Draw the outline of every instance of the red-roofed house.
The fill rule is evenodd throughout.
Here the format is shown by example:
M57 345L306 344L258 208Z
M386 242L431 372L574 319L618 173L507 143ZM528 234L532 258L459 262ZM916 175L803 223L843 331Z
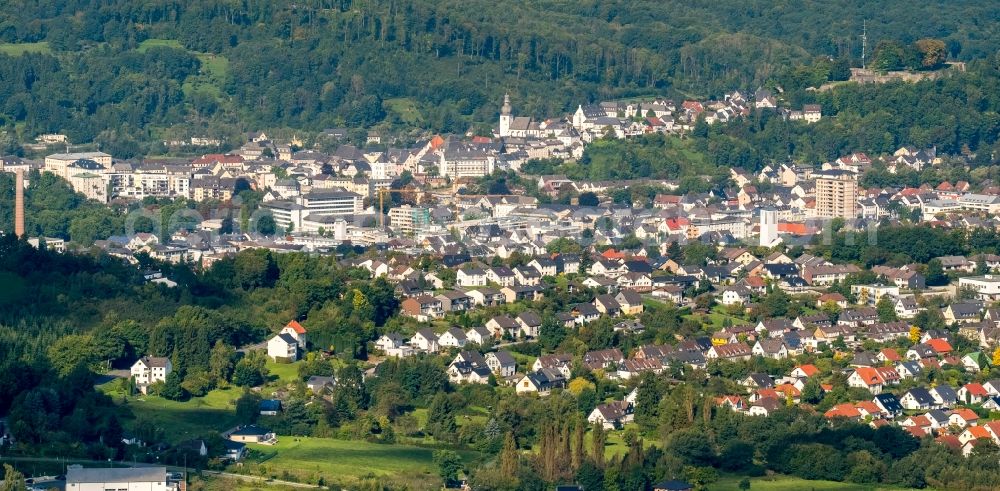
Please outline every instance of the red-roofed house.
M960 408L953 411L949 416L949 425L958 426L956 427L964 428L968 426L976 426L979 419L978 415L970 409L966 408Z
M895 370L867 367L858 367L848 378L848 385L851 387L863 388L867 389L876 395L882 392L885 384L898 383L899 375ZM889 370L893 371L890 374Z
M909 431L919 438L931 432L932 425L929 419L925 415L909 416L900 423L900 426ZM919 430L919 433L913 433L914 429Z
M716 405L720 407L728 407L734 411L741 412L745 411L747 406L745 401L742 396L736 395L727 395L716 398Z
M286 326L282 328L279 334L287 334L294 338L302 349L305 349L306 345L306 329L293 319Z
M600 255L608 259L623 259L627 256L623 253L618 251L613 248L609 248Z
M953 450L959 450L962 448L962 444L959 439L959 438L953 435L944 434L939 436L935 440L936 442L947 446Z
M967 404L975 404L983 402L990 395L983 385L978 383L970 383L958 389L957 394L959 400Z
M828 419L840 418L857 419L862 418L861 413L852 403L843 403L835 406L824 413L824 417Z
M879 353L878 357L881 361L885 361L896 362L902 361L901 357L895 349L891 348L883 348Z
M980 439L987 439L992 440L993 436L985 426L969 426L958 436L959 440L963 445L970 441Z
M940 338L928 340L925 344L931 347L936 353L941 354L950 353L953 349L947 340Z
M819 372L819 369L815 365L807 364L797 367L791 371L790 376L797 378L807 378L812 376Z
M855 408L860 412L863 417L871 416L872 418L876 418L882 414L882 410L872 401L862 401L855 404Z

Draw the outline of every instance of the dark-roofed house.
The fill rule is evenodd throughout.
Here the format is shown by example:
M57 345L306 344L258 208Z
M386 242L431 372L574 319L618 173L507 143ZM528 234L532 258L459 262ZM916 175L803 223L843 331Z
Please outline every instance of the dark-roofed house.
M756 389L774 388L774 381L770 375L762 373L751 373L739 383L752 391Z
M500 351L487 353L485 358L486 365L490 368L493 373L502 378L506 378L514 375L516 368L516 361L509 351Z
M268 429L255 425L246 425L238 428L229 434L229 439L236 442L249 443L274 444L278 441L275 433Z
M637 315L643 312L644 308L641 295L635 291L631 290L623 290L616 295L615 298L620 307L621 311L624 315Z
M594 370L607 368L615 366L624 361L624 357L620 349L616 348L601 350L591 351L584 354L583 359L583 364L589 369Z
M260 402L259 407L259 411L260 415L266 415L273 416L278 414L282 409L282 405L280 400L274 399L267 399Z
M515 389L517 394L534 392L540 395L548 395L553 389L565 387L566 379L560 371L552 369L544 368L525 375L516 385Z
M668 481L663 481L653 486L653 491L693 491L693 486L686 481L676 480L666 480Z
M909 390L904 394L900 400L901 405L906 409L915 410L926 410L935 407L935 401L930 392L926 388L918 387Z
M597 310L602 313L610 316L614 316L618 314L620 310L620 304L616 301L614 296L609 294L602 294L595 297L593 303Z
M592 424L600 424L606 429L619 429L632 420L633 416L633 404L623 400L599 405L594 408L588 416L588 422Z
M281 359L293 362L298 359L298 355L299 343L290 334L280 333L270 339L267 343L267 350L268 354L273 360L277 360Z
M323 376L316 375L310 376L306 383L306 387L314 393L318 394L323 391L332 389L336 383L336 378L332 376Z
M495 338L501 338L505 336L513 338L520 329L521 327L517 321L506 315L502 315L491 318L484 326L492 333Z
M891 417L894 417L902 413L904 409L899 400L894 394L887 392L876 395L873 400L873 403L880 408L883 412Z
M518 315L515 321L520 325L520 334L525 337L529 337L534 338L538 336L538 332L542 322L541 318L535 311L525 311Z

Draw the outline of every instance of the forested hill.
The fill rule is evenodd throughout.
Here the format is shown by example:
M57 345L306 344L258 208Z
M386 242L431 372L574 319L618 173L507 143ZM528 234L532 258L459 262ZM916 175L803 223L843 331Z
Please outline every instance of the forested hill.
M284 127L310 129L339 125L365 128L380 123L452 131L463 131L469 123L493 121L502 92L511 91L521 114L552 115L585 101L650 93L707 96L776 80L792 67L822 56L855 62L859 56L862 19L867 19L870 48L883 39L908 44L925 36L945 40L949 58L964 60L991 57L1000 39L1000 5L996 1L888 0L874 4L863 0L802 1L740 0L545 0L506 2L479 0L238 0L216 1L144 0L11 0L0 5L0 97L3 122L23 136L59 130L77 141L102 140L125 155L135 151L133 140L152 140L194 133L226 136L227 130Z

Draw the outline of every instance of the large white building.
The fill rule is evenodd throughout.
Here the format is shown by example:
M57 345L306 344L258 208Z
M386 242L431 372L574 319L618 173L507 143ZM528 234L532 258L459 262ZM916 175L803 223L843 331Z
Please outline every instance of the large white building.
M320 220L323 218L349 216L363 212L363 201L361 195L340 189L313 191L299 196L292 200L278 200L262 203L262 209L269 211L272 215L276 225L281 229L288 230L290 225L293 231L315 231L321 226L331 228L334 221Z
M52 173L64 178L68 178L67 167L80 160L90 160L95 162L105 168L110 168L112 164L112 156L102 152L82 152L80 153L73 153L55 154L47 156L44 161L44 170Z
M176 485L169 482L166 467L109 468L86 468L76 465L70 465L66 473L66 491L171 491L176 490Z
M959 289L968 288L974 290L977 297L983 300L992 301L1000 299L1000 275L989 275L965 277L959 278Z

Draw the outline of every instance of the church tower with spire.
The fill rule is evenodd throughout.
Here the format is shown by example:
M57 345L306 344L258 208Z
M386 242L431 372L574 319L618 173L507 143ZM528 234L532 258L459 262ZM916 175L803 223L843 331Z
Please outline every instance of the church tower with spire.
M500 113L499 126L499 137L504 138L510 136L511 110L511 106L509 94L505 93L504 100Z

